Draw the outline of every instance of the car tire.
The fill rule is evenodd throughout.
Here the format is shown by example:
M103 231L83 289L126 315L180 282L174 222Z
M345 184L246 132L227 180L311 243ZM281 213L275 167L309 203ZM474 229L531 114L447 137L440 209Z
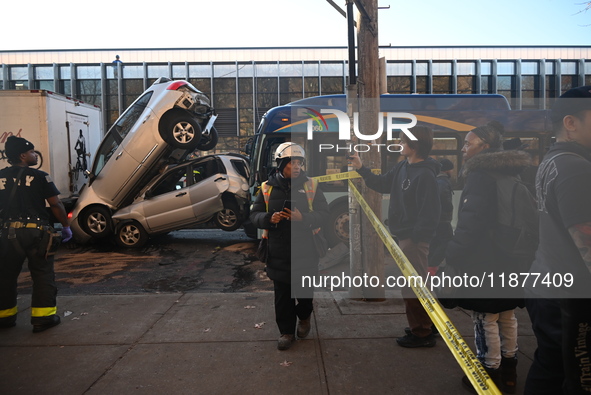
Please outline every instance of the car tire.
M112 232L112 225L111 214L108 208L97 206L93 206L84 210L79 217L79 223L83 231L85 232L93 238L103 238L109 236Z
M162 138L175 148L181 149L192 150L196 148L201 139L201 128L198 122L188 114L178 111L174 111L165 115L165 117L161 123L160 128L160 133Z
M136 221L128 221L120 224L117 228L115 239L116 244L122 247L131 248L140 248L144 246L147 242L149 238L148 234L142 226Z
M200 142L199 143L196 148L199 150L204 151L208 151L212 149L217 145L218 141L218 134L216 129L212 125L212 127L208 136L202 133Z
M240 218L238 206L233 202L228 201L224 201L224 209L214 214L213 221L218 228L225 231L233 231L241 227L243 221Z
M349 211L347 202L346 202L335 205L330 211L325 234L329 247L331 248L342 242L349 244Z

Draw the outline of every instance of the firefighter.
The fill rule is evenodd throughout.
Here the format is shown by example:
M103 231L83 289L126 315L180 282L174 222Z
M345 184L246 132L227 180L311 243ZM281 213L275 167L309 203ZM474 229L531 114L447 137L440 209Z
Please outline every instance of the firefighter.
M5 142L5 155L12 166L0 170L0 222L2 222L0 240L0 328L8 328L16 325L17 309L17 280L26 258L33 283L31 307L31 322L35 334L60 324L56 303L57 289L55 284L54 261L53 255L60 241L66 242L72 238L65 209L58 197L60 193L47 173L30 167L37 164L38 156L32 143L23 138L11 136ZM55 232L50 223L50 214L46 208L46 200L55 218L63 225L61 235Z

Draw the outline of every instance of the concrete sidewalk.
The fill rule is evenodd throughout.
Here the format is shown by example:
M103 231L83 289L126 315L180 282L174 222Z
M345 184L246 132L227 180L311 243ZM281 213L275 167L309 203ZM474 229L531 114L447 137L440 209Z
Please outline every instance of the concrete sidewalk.
M28 322L30 297L24 294L19 300L18 327L0 330L0 394L262 394L356 394L361 393L392 394L469 394L461 386L462 370L440 336L435 348L407 349L397 346L395 338L403 335L406 321L402 299L389 299L383 302L350 301L343 293L317 294L312 332L307 339L297 341L288 351L277 351L278 331L274 321L273 293L197 293L58 296L61 325L34 335ZM536 343L525 310L517 310L520 325L519 380L518 393L523 393L523 383L531 362ZM445 310L473 350L473 334L471 320L465 311Z

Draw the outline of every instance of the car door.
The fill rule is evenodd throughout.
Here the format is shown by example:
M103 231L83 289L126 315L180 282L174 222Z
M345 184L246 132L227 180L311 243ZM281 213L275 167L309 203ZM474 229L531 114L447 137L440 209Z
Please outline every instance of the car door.
M189 166L181 166L166 173L150 190L146 192L146 198L142 203L143 213L147 224L151 231L157 231L167 229L175 229L194 222L195 221L191 204L191 200L189 191L190 187L190 181L187 177Z
M220 195L229 188L228 176L225 174L225 170L216 157L208 157L203 160L194 163L192 171L195 184L189 188L193 214L197 221L201 222L208 219L223 209L223 203Z

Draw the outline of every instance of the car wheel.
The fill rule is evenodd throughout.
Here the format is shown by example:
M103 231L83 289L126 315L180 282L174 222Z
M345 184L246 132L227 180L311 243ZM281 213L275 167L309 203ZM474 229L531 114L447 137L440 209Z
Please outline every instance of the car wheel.
M237 229L241 226L242 222L239 216L239 212L238 208L236 204L232 202L228 202L224 201L224 209L218 212L214 215L213 220L216 226L222 230L227 231L233 231Z
M115 241L118 245L122 247L137 248L143 247L147 242L149 237L147 233L144 229L138 222L134 221L125 222L118 226L116 233Z
M201 128L197 121L192 117L190 115L179 112L173 112L166 115L166 117L162 123L160 130L162 138L175 148L186 149L195 149L201 138Z
M349 215L348 204L339 204L330 210L329 217L325 234L329 247L333 247L342 242L349 244Z
M112 228L111 213L106 207L95 206L84 210L80 216L79 221L81 228L88 234L94 238L104 238L112 233Z
M212 149L217 145L218 141L218 134L216 129L212 126L211 130L210 130L208 135L202 133L200 142L197 146L197 149L203 151L208 151Z

